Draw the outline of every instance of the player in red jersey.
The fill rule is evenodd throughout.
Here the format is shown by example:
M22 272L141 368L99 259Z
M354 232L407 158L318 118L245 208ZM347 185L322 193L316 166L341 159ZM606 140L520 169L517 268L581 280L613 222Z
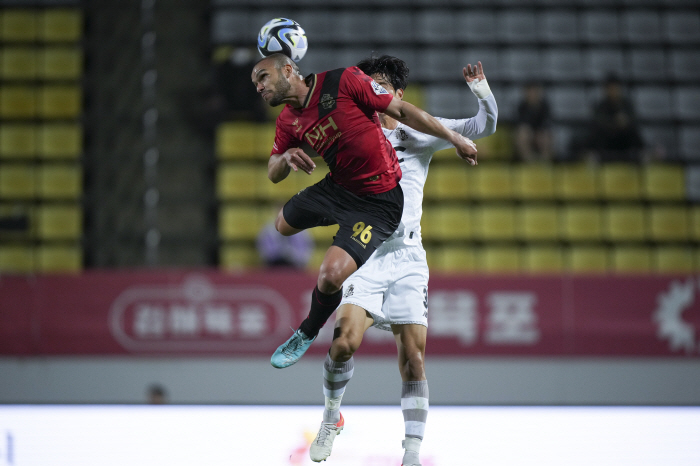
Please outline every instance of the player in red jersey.
M403 208L403 195L399 183L401 173L395 151L383 135L377 112L383 113L418 131L447 140L456 148L458 155L472 164L476 165L476 149L473 142L456 132L448 129L432 116L412 105L394 97L357 67L333 70L303 77L296 63L283 54L274 54L259 61L254 67L251 78L262 98L271 106L286 105L277 120L275 141L268 165L268 176L275 184L287 177L291 170L311 173L315 167L314 160L300 148L305 142L321 155L331 171L323 180L293 196L278 214L275 225L280 233L288 236L316 226L339 224L339 229L322 262L316 287L313 292L309 315L290 339L278 348L271 360L273 366L283 369L299 359L287 357L293 353L304 352L317 336L317 329L334 312L341 300L343 282L369 258L376 248L398 228Z

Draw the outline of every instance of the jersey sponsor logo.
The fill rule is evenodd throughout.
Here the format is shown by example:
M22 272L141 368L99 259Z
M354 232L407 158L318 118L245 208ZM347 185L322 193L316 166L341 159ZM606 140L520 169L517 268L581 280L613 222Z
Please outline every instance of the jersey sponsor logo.
M371 86L373 90L376 95L388 94L388 91L381 86L376 81L372 80L371 82Z
M337 139L342 133L337 131L338 127L331 116L328 119L320 123L309 131L304 135L307 141L315 151L319 152L326 146L327 146Z

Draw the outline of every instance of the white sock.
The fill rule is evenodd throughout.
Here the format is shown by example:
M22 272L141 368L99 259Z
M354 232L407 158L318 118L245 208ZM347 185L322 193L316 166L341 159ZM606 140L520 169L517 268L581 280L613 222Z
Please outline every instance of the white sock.
M330 398L325 395L325 406L323 416L323 423L337 423L340 419L340 407L343 394L336 397Z
M422 440L418 438L408 437L404 440L403 444L405 451L402 461L402 464L419 464L419 453Z

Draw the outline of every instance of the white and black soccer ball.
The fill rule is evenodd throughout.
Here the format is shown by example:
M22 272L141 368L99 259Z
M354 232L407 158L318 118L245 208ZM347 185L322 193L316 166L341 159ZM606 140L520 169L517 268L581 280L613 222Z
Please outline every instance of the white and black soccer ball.
M304 29L295 21L285 18L275 18L266 23L261 29L258 35L257 44L258 49L261 55L265 57L275 53L282 53L286 55L296 62L300 61L304 56L308 48L308 44Z

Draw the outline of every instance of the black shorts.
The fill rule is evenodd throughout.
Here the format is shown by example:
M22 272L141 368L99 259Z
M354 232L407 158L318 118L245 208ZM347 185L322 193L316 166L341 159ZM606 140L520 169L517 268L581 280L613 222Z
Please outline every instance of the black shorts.
M358 196L333 182L328 175L323 180L302 190L288 201L283 208L284 219L292 228L303 229L338 224L339 228L332 244L348 252L360 268L372 254L398 227L403 211L403 191L399 185L384 193Z

